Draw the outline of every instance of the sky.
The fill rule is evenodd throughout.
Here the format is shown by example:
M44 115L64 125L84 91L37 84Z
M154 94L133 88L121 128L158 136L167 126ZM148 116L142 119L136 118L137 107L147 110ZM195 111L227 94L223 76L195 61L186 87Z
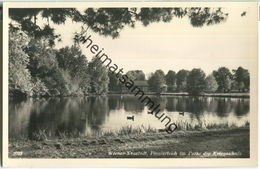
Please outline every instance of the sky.
M192 27L187 18L179 19L175 18L169 23L154 23L145 27L138 23L135 28L131 28L127 27L121 31L119 38L115 39L99 35L90 31L88 33L95 44L104 49L104 53L108 55L113 61L116 64L126 72L129 70L143 70L146 75L158 69L162 69L166 73L170 70L176 71L183 69L190 70L194 68L201 68L207 75L222 66L228 67L231 70L241 66L249 70L253 69L252 64L257 61L257 28L256 11L253 6L230 6L223 9L230 14L229 15L226 22L220 24L202 27L198 28ZM66 46L71 46L73 43L73 33L80 30L81 24L69 21L64 25L55 25L56 33L61 34L62 42L58 43L56 48L60 48ZM94 55L85 46L82 46L83 53L87 56L89 61ZM242 11L247 11L246 16L241 17Z

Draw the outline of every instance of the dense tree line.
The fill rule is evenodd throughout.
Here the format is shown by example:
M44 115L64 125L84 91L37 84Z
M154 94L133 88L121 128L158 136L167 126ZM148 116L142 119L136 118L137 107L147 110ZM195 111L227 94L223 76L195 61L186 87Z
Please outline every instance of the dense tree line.
M48 45L48 39L42 38L36 38L26 35L23 31L15 29L10 29L9 36L9 91L10 95L29 96L62 96L81 95L85 95L90 93L101 94L107 93L109 80L108 74L106 69L102 64L102 63L94 59L88 62L86 56L82 54L81 50L76 44L69 47L65 47L57 50Z
M248 92L250 88L250 76L248 70L241 67L239 67L231 72L227 67L221 67L217 70L214 71L209 75L207 77L203 70L195 68L190 71L186 70L181 70L176 73L170 69L165 76L163 70L156 70L155 73L152 73L148 80L150 91L157 92L187 92L193 95L199 94L203 92L209 93L220 92ZM166 84L167 88L164 87Z
M172 21L174 17L180 18L187 17L193 27L201 27L205 25L217 24L226 20L228 14L223 12L221 8L194 8L189 8L94 8L86 8L83 13L74 8L13 8L9 9L9 16L12 21L9 27L9 91L10 95L40 96L58 96L85 95L90 93L99 94L103 94L109 91L122 91L123 86L97 60L93 59L89 62L82 53L79 44L86 36L86 31L89 29L103 36L109 36L113 38L118 38L121 30L128 26L134 28L137 21L140 22L145 26L158 22L168 22ZM158 70L147 79L150 91L162 92L166 91L170 92L179 91L195 91L191 86L199 85L196 90L201 90L202 86L201 81L196 79L198 74L202 80L204 77L199 70L193 73L186 70L182 70L177 73L170 71L165 75L163 71ZM239 71L232 72L232 75L225 75L225 70L221 71L213 72L214 78L205 78L205 84L210 83L209 91L218 85L218 90L229 91L231 87L241 91L249 88L249 76L242 67ZM59 34L56 34L53 25L65 24L68 19L74 22L82 23L82 30L75 33L74 39L75 43L69 46L59 49L55 49L55 43L61 40ZM129 78L138 81L146 80L143 72L139 70L126 72ZM194 73L195 84L187 77ZM215 77L217 84L213 83ZM41 19L41 24L37 21Z
M88 63L86 56L82 54L81 50L77 44L59 49L55 49L49 46L47 38L36 38L28 36L23 31L15 29L10 29L9 38L9 89L10 95L46 96L69 96L76 95L99 94L105 94L110 91L120 93L124 87L112 73L108 72L107 68L103 66L99 60L94 58ZM248 70L241 67L231 71L225 67L221 67L217 70L213 71L210 75L206 76L202 69L193 69L190 71L182 69L176 73L170 69L166 75L162 70L157 70L148 77L147 82L149 90L148 91L160 93L163 92L186 92L195 95L205 92L209 93L216 92L248 92L250 85L250 78ZM146 79L144 72L140 70L127 71L126 75L133 81L145 81Z

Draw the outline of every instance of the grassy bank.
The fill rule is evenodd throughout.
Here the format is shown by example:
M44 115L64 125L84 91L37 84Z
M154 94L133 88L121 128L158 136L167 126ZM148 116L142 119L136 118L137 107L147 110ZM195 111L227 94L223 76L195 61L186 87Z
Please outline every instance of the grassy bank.
M177 131L172 134L168 134L164 132L131 133L130 134L124 133L121 135L104 135L88 137L68 138L36 141L30 140L9 140L9 157L14 158L127 158L202 158L226 158L249 157L249 127L241 127L243 128L205 130L201 131Z

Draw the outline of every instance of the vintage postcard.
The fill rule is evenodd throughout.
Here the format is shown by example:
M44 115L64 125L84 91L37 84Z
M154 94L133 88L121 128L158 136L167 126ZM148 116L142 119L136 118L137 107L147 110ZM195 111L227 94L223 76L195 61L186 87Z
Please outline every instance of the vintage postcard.
M258 116L257 97L258 31L257 23L258 7L257 2L86 2L6 2L3 6L3 98L3 160L4 166L15 167L182 167L257 166L257 122Z

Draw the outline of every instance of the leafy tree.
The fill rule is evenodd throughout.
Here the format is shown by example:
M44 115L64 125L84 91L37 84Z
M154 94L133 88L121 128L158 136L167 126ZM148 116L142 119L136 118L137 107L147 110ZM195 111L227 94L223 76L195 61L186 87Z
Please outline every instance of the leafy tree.
M242 91L249 90L250 84L250 76L248 70L241 67L237 67L239 68L235 70L233 70L234 75L233 76L234 80L236 83L236 85L235 85L239 91Z
M205 88L205 76L206 76L204 72L202 71L204 70L198 69L192 69L192 70L189 74L187 81L187 89L190 94L195 95L200 94Z
M60 70L59 69L55 69L49 76L44 76L42 79L42 80L45 84L49 91L48 95L53 96L63 96L70 95L69 81L66 77L64 73Z
M42 78L49 75L50 74L56 69L58 68L58 64L56 59L55 52L52 48L49 48L47 43L48 43L46 39L31 39L26 49L26 53L30 56L30 61L28 67L30 71L32 76Z
M229 92L231 89L232 84L232 80L231 77L227 77L223 84L225 87L224 92Z
M70 89L70 93L73 94L80 94L85 95L87 94L90 87L90 76L88 73L88 64L86 56L82 54L82 52L79 46L74 45L72 46L59 49L56 53L56 57L58 62L59 68L63 70L64 74L68 73L67 78L68 76L68 84Z
M86 24L93 31L98 33L104 36L110 36L114 38L119 37L121 30L128 26L132 27L134 28L137 21L141 22L145 27L152 23L157 22L170 22L174 17L181 18L187 16L190 21L191 25L195 27L200 27L206 25L210 25L219 23L225 21L228 15L227 13L222 12L221 8L216 9L204 8L139 8L141 9L133 8L100 8L96 9L92 8L88 8L82 16L82 22Z
M129 71L125 74L129 77L128 78L134 81L137 81L135 80L140 81L145 80L145 75L143 71L141 70L131 70L133 71Z
M148 80L148 82L150 90L156 92L161 93L164 89L166 83L165 80L165 75L163 71L161 70L156 70L155 73L152 74Z
M50 26L50 21L55 24L64 24L67 18L71 18L76 21L76 18L79 17L79 13L76 9L70 8L10 8L9 11L9 17L20 24L21 29L34 38L47 38L50 46L54 45L56 39L60 40L60 35L55 34L54 32L54 28ZM42 25L37 23L37 21L40 17L41 21L41 23L46 19L46 23L41 26Z
M221 8L213 9L207 7L203 8L199 7L193 8L139 8L141 9L133 8L87 8L82 15L76 8L9 8L9 17L13 20L20 24L22 28L25 32L30 33L35 37L49 37L49 44L54 46L54 40L60 37L54 33L54 28L50 26L50 22L57 24L64 24L68 18L75 22L79 22L84 25L83 30L91 29L94 32L98 33L103 36L110 36L114 38L119 37L120 31L126 27L126 26L135 27L136 22L141 22L145 26L155 22L169 22L175 18L180 18L187 17L190 21L191 25L195 27L200 27L206 25L210 25L219 23L225 21L228 15L228 14L223 12ZM75 35L75 39L80 39L85 37L85 31ZM46 21L43 27L37 21L40 17L42 21Z
M17 94L22 95L30 95L32 91L33 85L31 82L31 76L29 71L27 67L29 63L29 56L24 52L24 48L25 48L29 41L28 37L21 31L17 31L11 30L9 32L9 92L12 96Z
M223 92L227 92L231 89L232 75L229 69L225 67L220 67L217 71L213 71L213 74L218 84L218 91Z
M33 96L43 96L49 93L49 89L46 87L45 83L43 83L40 79L36 78L35 78L33 83L33 87L32 92L33 90Z
M175 90L176 82L176 73L174 71L170 70L169 70L165 77L166 82L168 91L171 92L173 92Z
M212 74L208 76L207 76L205 80L205 86L206 84L205 90L208 92L215 92L218 88L218 84L214 76Z
M31 57L29 57L30 61L28 66L29 70L34 82L42 82L37 84L44 84L43 89L45 85L48 89L48 93L47 91L46 95L56 96L59 95L68 95L69 93L69 87L68 85L69 81L63 71L59 69L58 63L56 58L56 54L54 49L49 47L48 44L48 40L44 38L40 38L36 39L33 38L29 43L26 49L26 53Z
M108 88L109 80L108 74L105 66L103 66L101 61L97 58L93 58L89 64L88 69L89 74L91 75L90 90L91 93L100 94L104 94L108 92Z
M115 74L111 72L108 72L109 79L109 83L108 85L110 93L112 91L117 92L121 92L122 90L122 85L119 81Z
M245 86L244 82L240 82L239 81L238 86L239 91L244 91L245 90Z
M177 72L179 73L176 74L176 78L177 90L180 91L186 91L187 87L187 78L189 74L189 71L183 69Z

